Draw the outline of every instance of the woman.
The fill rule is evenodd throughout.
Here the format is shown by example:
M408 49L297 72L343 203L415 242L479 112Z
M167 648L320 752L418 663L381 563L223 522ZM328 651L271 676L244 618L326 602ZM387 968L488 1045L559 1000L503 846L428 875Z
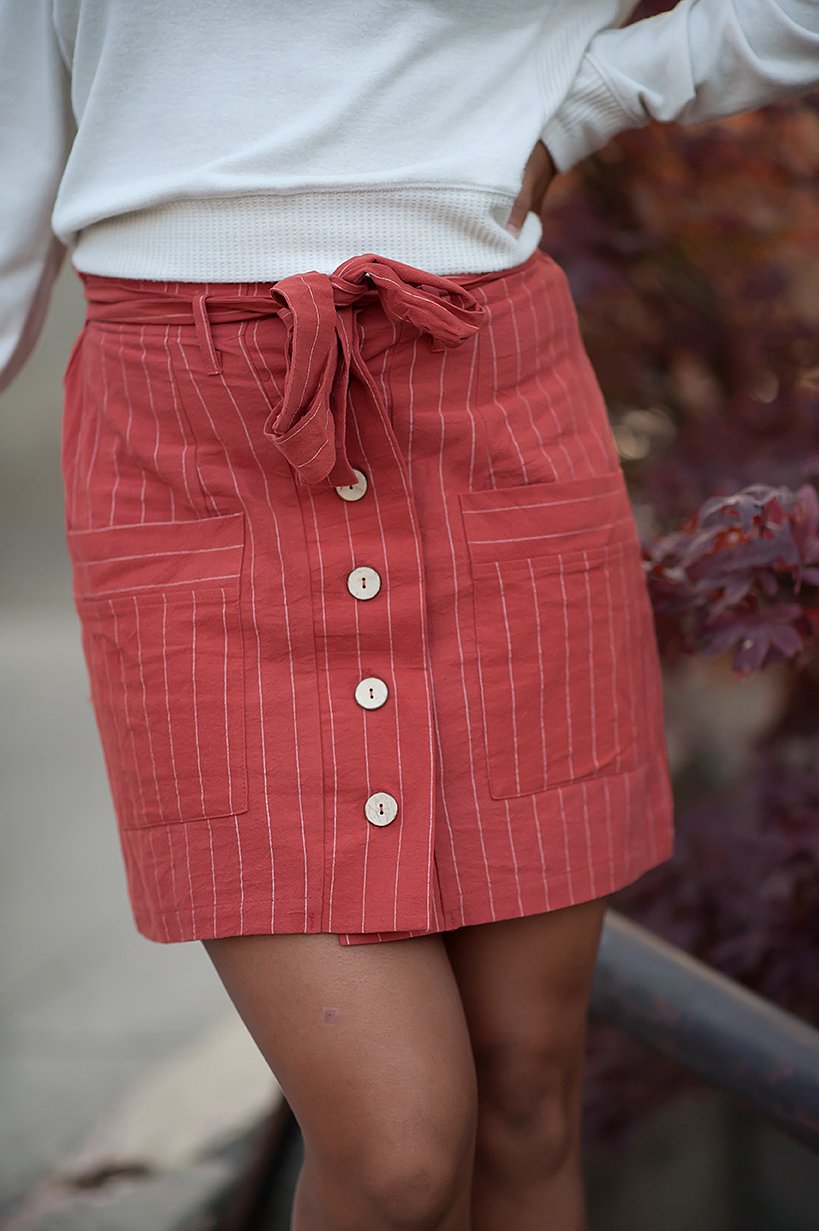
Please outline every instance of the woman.
M7 385L32 351L68 246L89 307L65 370L62 463L75 599L137 929L159 943L199 939L296 1113L306 1142L293 1228L579 1229L585 1225L578 1131L588 993L608 894L672 855L673 833L659 663L635 528L602 397L582 347L565 276L538 244L548 183L622 130L655 120L701 121L802 92L819 83L819 5L808 0L683 0L671 12L622 27L636 5L620 0L527 0L507 10L483 0L345 6L322 0L232 6L215 0L2 0L0 15L3 195L0 199L0 372Z

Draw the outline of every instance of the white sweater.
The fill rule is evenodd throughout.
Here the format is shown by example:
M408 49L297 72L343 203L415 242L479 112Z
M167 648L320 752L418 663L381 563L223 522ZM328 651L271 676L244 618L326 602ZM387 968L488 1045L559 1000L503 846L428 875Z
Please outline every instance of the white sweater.
M95 273L162 280L225 281L272 280L310 269L330 273L351 254L372 251L442 274L499 269L526 259L541 239L540 218L531 211L517 237L504 228L530 151L540 135L562 172L624 130L652 120L694 122L742 111L819 86L819 0L681 0L671 12L623 26L636 7L634 0L308 0L0 0L0 390L23 365L39 335L56 275L70 246L74 267Z

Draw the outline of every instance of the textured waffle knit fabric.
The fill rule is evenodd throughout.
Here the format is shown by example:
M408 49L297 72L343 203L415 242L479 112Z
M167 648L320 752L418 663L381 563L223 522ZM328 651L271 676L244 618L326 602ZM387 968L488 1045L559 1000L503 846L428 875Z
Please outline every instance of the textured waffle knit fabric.
M353 257L331 274L294 275L274 284L177 284L82 275L89 313L66 370L62 458L74 592L138 930L160 943L246 933L335 931L346 944L387 940L553 909L608 893L672 855L672 810L658 654L637 533L603 400L583 348L565 274L539 249L520 265L501 272L446 278L369 253Z
M540 242L540 220L532 211L517 236L505 228L530 149L541 135L561 172L619 132L654 120L694 122L739 111L819 85L819 0L681 0L671 12L622 26L636 8L634 0L427 0L401 4L393 0L172 0L0 0L0 389L26 359L42 326L52 282L68 246L77 270L133 278L228 282L272 280L312 269L329 274L348 257L371 250L440 274L496 270L522 262Z

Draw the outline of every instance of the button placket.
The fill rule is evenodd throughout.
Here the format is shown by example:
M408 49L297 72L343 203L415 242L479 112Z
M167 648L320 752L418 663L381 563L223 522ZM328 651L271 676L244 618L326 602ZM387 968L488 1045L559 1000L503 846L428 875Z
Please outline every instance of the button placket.
M356 482L328 487L341 500L363 488L368 500L342 511L332 498L309 501L304 522L313 587L314 641L317 653L319 721L325 771L323 928L331 932L391 930L429 926L438 882L434 859L435 760L422 547L410 481L380 388L359 353L357 337L343 308L339 313L339 332L351 335L350 434L366 455L366 475L360 459L348 466ZM355 687L365 685L364 701L376 700L379 675L364 675L384 663L388 702L377 717L356 719ZM344 902L360 902L352 916ZM351 597L368 605L357 612ZM373 486L375 473L379 475L378 493ZM370 826L382 829L377 839Z
M368 565L354 567L347 575L347 587L350 594L358 600L366 601L376 596L381 588L381 577L376 569ZM368 821L377 826L386 826L394 820L398 811L397 800L389 792L378 791L371 794L364 803L364 812ZM382 707L388 699L389 691L386 681L376 676L369 676L360 680L353 693L356 703L364 709L377 709ZM357 500L367 491L367 477L358 467L352 467L357 478L356 484L336 487L335 492L344 499Z

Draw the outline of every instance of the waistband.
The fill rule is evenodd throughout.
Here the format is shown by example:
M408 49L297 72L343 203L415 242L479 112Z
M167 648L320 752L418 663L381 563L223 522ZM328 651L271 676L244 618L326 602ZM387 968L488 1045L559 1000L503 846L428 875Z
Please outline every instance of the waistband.
M407 322L429 336L432 351L458 346L478 331L486 316L485 307L469 288L524 274L539 262L552 260L539 248L521 263L498 270L443 276L373 253L364 253L345 260L330 275L311 270L268 283L238 284L155 282L98 275L78 270L87 304L86 319L120 323L163 323L195 326L206 374L222 378L222 358L214 343L211 324L279 315L287 329L287 364L283 387L263 430L289 462L303 484L346 485L358 481L347 456L345 438L347 394L351 370L355 370L374 395L350 316L355 306L379 301L386 315L397 323Z

